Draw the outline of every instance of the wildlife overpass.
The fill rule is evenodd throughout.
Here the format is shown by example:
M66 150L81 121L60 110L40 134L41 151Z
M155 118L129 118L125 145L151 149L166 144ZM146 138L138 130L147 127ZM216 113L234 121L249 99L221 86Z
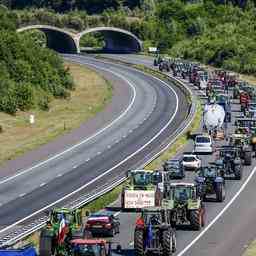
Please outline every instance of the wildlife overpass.
M79 33L72 33L65 29L47 25L32 25L30 26L26 26L18 29L17 32L22 33L20 32L28 31L36 29L42 31L46 35L47 43L47 47L56 51L60 53L69 53L73 54L76 53L80 53L81 50L80 45L80 41L83 36L89 34L98 33L102 34L104 39L105 45L103 49L104 52L117 53L133 53L138 52L142 50L142 42L132 33L126 30L118 28L112 27L102 27L90 28L83 31Z

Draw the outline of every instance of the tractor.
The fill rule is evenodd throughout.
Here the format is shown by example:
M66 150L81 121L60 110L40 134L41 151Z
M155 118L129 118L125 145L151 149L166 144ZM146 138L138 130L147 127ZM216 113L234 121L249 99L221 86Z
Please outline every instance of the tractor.
M165 186L163 204L168 204L168 209L170 209L172 225L177 227L180 225L184 225L188 224L193 230L200 230L203 225L204 227L205 219L205 209L203 203L197 190L197 186L192 183L166 183Z
M110 243L103 239L75 239L70 241L70 245L68 255L71 256L110 256L112 255Z
M49 216L49 220L48 220L45 228L41 231L39 248L40 256L64 255L68 255L68 249L70 240L80 238L84 238L87 234L84 228L82 221L82 213L81 209L73 210L65 208L57 208L50 211Z
M204 201L207 201L208 197L206 196L215 194L216 196L216 201L219 202L223 202L225 199L225 181L217 167L212 165L213 166L201 167L200 169L197 173L195 180L197 186L197 190L199 194Z
M220 169L221 173L222 176L226 178L228 176L233 175L236 180L241 180L242 178L243 169L241 156L241 152L239 148L232 146L222 146L219 150L219 159L215 161L216 166Z
M134 234L134 247L136 256L143 256L147 254L150 255L155 254L165 256L171 256L176 250L176 236L175 231L171 225L170 214L170 210L159 207L155 207L151 208L146 208L142 209L141 214L137 220L135 229Z
M229 144L240 149L240 156L244 161L244 165L250 166L252 162L252 152L250 144L250 135L245 132L243 132L244 128L237 128L235 132L235 133L230 136L230 140Z
M121 196L121 204L123 209L139 209L145 207L160 206L161 202L161 191L159 187L157 182L155 182L156 177L156 173L154 171L146 170L132 170L127 172L128 181L126 185L123 189Z
M239 130L239 133L247 134L249 137L250 143L254 152L256 152L256 118L238 118L235 122L236 127L237 125L237 133Z

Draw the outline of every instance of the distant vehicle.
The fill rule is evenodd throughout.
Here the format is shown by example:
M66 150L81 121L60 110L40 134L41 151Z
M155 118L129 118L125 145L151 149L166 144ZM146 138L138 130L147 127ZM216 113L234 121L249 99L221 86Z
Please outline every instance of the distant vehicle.
M164 170L168 175L169 180L174 179L183 179L185 176L185 174L182 160L178 159L172 159L174 160L169 160L164 163L163 168Z
M185 169L189 169L196 170L200 168L201 166L201 159L198 158L197 155L193 154L185 154L183 155L182 164Z
M108 236L113 237L114 235L119 233L119 229L120 223L118 218L113 215L113 213L106 211L102 211L104 212L98 212L90 215L88 218L86 225L86 230L90 232L94 236L96 236L100 234L104 234Z
M211 154L213 151L213 145L212 141L211 136L207 135L197 135L195 139L194 146L194 152L198 154L201 153L206 153Z

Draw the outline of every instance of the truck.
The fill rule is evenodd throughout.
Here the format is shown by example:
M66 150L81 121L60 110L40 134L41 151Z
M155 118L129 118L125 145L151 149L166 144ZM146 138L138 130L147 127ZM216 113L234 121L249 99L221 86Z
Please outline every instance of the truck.
M225 111L223 107L215 103L210 103L212 104L206 104L204 109L203 116L203 120L204 128L209 134L218 139L224 139L224 134L223 125L225 118Z
M127 172L128 182L124 187L121 196L121 203L122 209L139 209L143 208L148 207L160 206L161 202L161 191L157 183L154 182L154 178L155 176L153 171L147 170L132 170Z

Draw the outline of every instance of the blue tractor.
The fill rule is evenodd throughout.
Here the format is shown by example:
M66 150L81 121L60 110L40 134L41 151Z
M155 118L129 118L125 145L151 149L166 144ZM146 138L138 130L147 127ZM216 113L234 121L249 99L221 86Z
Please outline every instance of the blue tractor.
M225 199L225 181L221 174L220 170L215 166L209 166L205 167L201 167L197 173L197 175L195 178L195 180L198 192L203 201L207 201L208 200L208 196L216 195L216 201L219 202L223 202Z

